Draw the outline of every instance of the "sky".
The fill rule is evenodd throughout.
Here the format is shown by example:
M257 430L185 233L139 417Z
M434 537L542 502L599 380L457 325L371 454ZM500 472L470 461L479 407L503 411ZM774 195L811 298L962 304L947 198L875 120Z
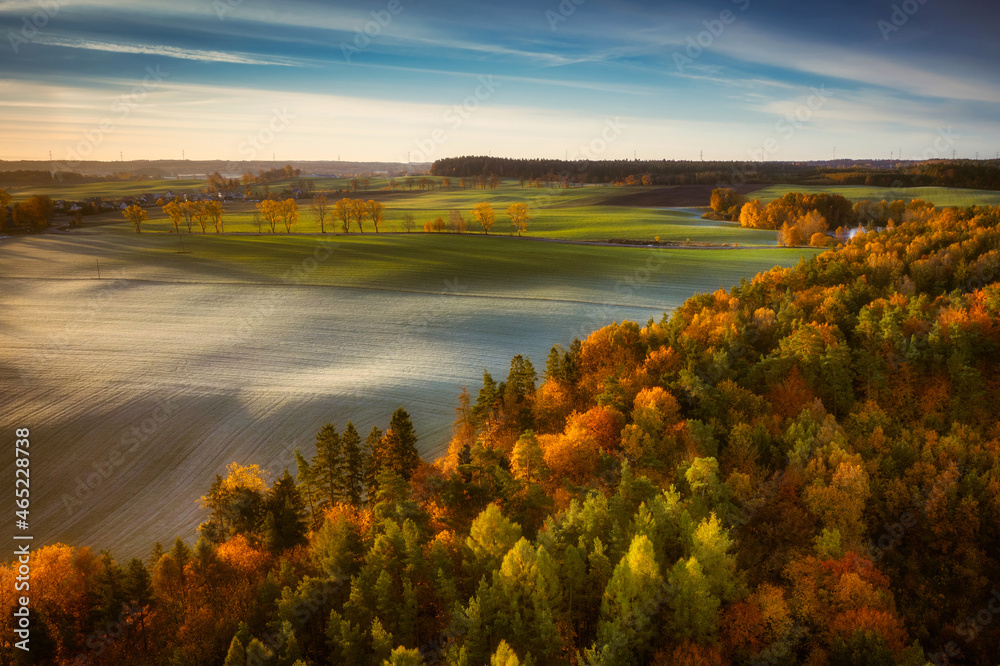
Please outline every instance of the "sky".
M586 159L775 160L929 158L940 157L993 158L1000 154L1000 40L994 39L1000 16L997 3L954 0L857 1L853 0L730 0L659 2L584 0L491 1L373 0L346 2L307 0L0 0L0 159L51 159L68 164L85 159L328 160L422 162L458 155Z

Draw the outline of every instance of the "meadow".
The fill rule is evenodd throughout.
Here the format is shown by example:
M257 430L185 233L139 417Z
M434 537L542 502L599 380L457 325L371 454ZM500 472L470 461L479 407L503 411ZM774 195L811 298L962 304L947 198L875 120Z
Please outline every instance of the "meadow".
M902 199L907 202L914 199L921 199L933 203L938 207L1000 206L1000 192L996 191L935 187L907 187L891 188L864 186L842 185L838 186L822 185L813 186L781 184L767 187L748 195L748 199L758 199L764 203L777 199L789 192L799 192L811 194L826 193L839 194L854 202L865 200L876 201L886 200L891 201Z

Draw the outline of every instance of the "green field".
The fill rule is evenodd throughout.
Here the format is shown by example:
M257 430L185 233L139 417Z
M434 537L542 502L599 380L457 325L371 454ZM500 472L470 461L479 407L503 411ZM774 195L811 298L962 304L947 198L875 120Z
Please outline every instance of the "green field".
M737 224L704 220L697 214L682 211L617 207L583 207L579 208L549 208L532 210L527 235L531 237L576 240L603 241L611 239L628 239L651 240L659 236L662 242L709 244L776 245L776 234L772 232L742 229ZM475 222L470 209L475 202L492 199L481 192L473 203L449 201L439 208L424 199L387 202L386 218L380 232L404 232L402 217L408 212L414 215L416 226L413 232L423 234L423 223L439 216L447 220L450 210L456 208L461 211L473 235L482 235L482 229ZM254 204L242 203L228 203L224 223L226 232L258 233L258 228L253 220ZM292 228L293 233L317 233L321 230L318 220L306 201L300 201L300 220ZM158 207L149 210L150 219L143 227L143 233L173 232L174 226ZM498 203L493 203L499 218L489 235L506 236L514 234L509 222L504 216ZM118 213L105 217L124 233L134 233L131 226ZM340 221L328 217L325 226L327 233L340 232ZM374 235L374 228L367 222L365 233ZM195 234L201 235L201 228L194 224ZM279 224L277 232L283 234L286 230ZM263 232L271 233L264 223ZM357 234L357 226L352 226L352 232ZM182 234L188 232L182 224ZM441 235L452 235L445 231Z
M527 202L532 210L527 235L532 237L588 241L605 241L613 239L652 240L659 237L662 242L692 244L776 246L776 233L766 231L742 229L737 224L702 220L700 210L665 209L599 205L610 197L623 194L621 188L598 186L566 189L546 188L541 189L521 188L516 182L506 181L495 190L439 189L427 191L370 192L344 193L338 196L365 198L376 196L386 204L386 218L380 232L404 232L402 217L407 213L413 215L415 223L414 233L423 233L424 223L441 217L448 222L451 210L460 210L471 233L483 233L471 212L476 203L487 201L493 205L497 220L490 235L510 235L514 233L505 212L510 203ZM248 202L228 202L224 221L226 233L256 233L260 230L254 220L255 204ZM291 230L295 233L319 233L320 226L309 200L299 200L300 218ZM159 206L148 209L149 218L143 229L145 233L170 233L175 228ZM127 233L132 231L119 212L85 218L85 223L111 222L111 229ZM325 227L327 232L340 232L340 223L330 212ZM373 227L368 222L365 233L374 233ZM193 223L194 233L202 233L197 223ZM279 224L276 232L284 233L285 229ZM262 231L269 232L267 225L263 224Z
M205 185L205 180L194 180L166 179L162 180L138 181L117 181L55 186L37 187L9 188L8 191L16 202L35 195L46 195L55 200L77 201L97 197L112 199L154 192L160 194L170 190L178 194L199 192Z
M890 201L901 199L907 201L914 199L922 199L933 203L939 207L995 206L1000 205L1000 192L988 190L977 190L939 187L889 188L862 186L811 186L782 184L770 186L747 196L751 199L759 199L765 203L783 196L789 192L799 192L812 194L823 193L839 194L855 202L864 200L879 201L884 199Z

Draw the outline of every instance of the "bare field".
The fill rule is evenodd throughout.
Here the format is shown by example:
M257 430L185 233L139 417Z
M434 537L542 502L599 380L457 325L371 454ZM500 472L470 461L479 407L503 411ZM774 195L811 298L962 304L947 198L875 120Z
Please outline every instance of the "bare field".
M614 320L658 318L693 293L732 283L776 263L793 264L802 252L664 251L650 269L641 268L652 251L469 239L339 239L330 257L293 284L289 269L309 267L321 242L314 239L201 239L185 255L173 252L175 238L94 234L86 236L47 236L0 240L0 313L0 391L4 432L27 426L32 432L32 526L38 545L57 541L113 549L118 557L145 555L156 540L191 536L204 515L196 500L229 462L258 463L276 474L293 465L293 448L311 452L312 439L322 423L352 420L364 434L373 425L385 426L393 409L402 404L413 416L423 457L434 458L444 450L460 387L478 390L483 368L504 376L513 354L527 353L541 372L548 349ZM102 280L95 279L97 258L102 262Z

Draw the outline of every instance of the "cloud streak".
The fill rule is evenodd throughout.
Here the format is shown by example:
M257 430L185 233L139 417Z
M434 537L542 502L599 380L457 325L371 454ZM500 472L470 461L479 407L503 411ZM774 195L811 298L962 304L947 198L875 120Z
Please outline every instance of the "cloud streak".
M295 59L266 57L245 53L190 49L164 45L111 42L69 38L50 35L43 35L36 38L36 42L50 46L125 54L140 54L203 62L236 64L258 66L302 67L304 63Z

